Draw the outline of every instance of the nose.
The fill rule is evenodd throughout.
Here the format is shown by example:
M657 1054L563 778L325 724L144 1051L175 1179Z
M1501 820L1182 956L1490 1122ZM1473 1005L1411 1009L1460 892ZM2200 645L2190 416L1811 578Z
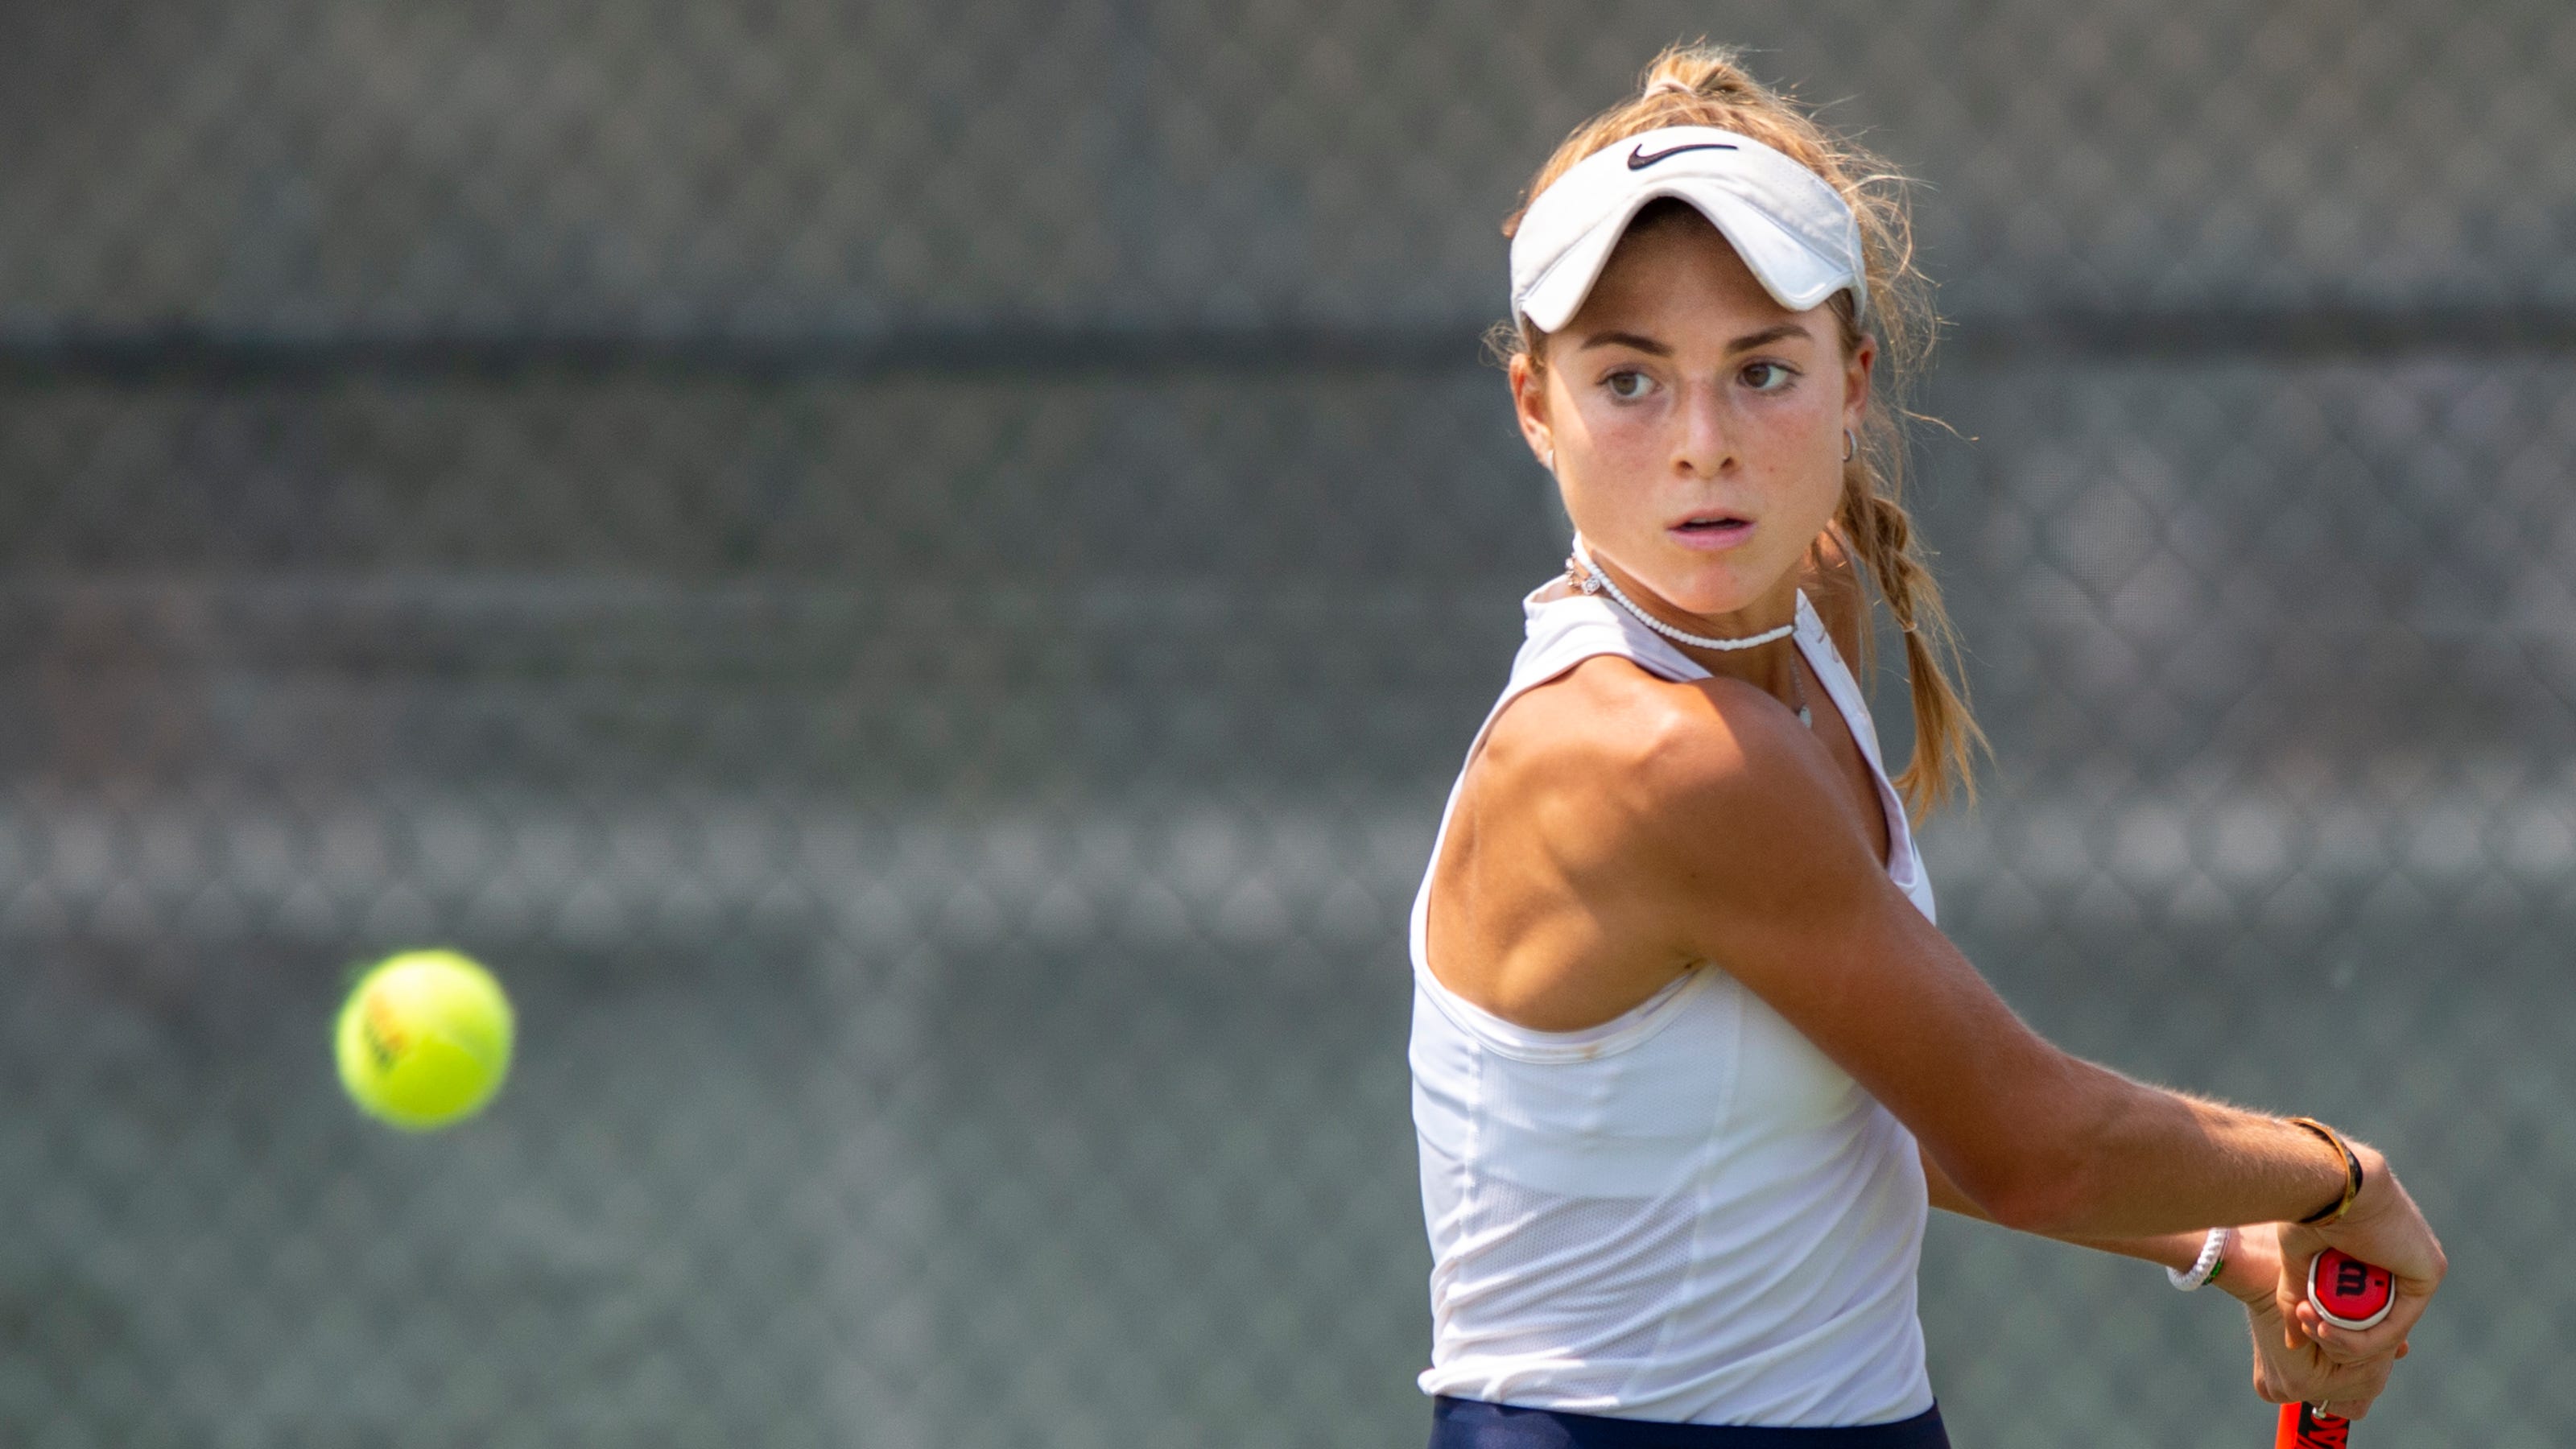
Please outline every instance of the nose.
M1676 471L1689 476L1715 478L1732 465L1732 429L1723 388L1708 381L1694 381L1683 385L1676 418L1677 430L1673 463Z

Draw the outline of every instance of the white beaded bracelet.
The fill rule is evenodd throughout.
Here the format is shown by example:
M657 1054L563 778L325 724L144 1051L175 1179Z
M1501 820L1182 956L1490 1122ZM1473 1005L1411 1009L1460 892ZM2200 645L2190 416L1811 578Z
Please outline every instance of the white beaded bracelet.
M2223 1265L2226 1251L2233 1241L2234 1230L2231 1226L2210 1229L2196 1262L2188 1272L2169 1268L2165 1270L2173 1287L2186 1292L2195 1290L2212 1280Z

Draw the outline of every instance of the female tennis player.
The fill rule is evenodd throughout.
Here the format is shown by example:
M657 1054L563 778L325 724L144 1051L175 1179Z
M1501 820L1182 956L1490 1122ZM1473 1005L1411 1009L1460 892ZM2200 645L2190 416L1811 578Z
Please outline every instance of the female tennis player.
M1450 797L1412 918L1414 1112L1432 1248L1434 1446L1945 1446L1916 1312L1917 1264L1927 1205L2166 1264L2180 1286L2216 1279L2253 1309L2259 1392L2364 1416L2446 1268L2439 1244L2381 1154L2312 1119L2282 1119L2141 1084L2060 1051L2019 1021L1940 932L1907 817L1965 783L1979 734L1959 693L1946 617L1896 498L1897 416L1872 383L1901 384L1922 354L1925 312L1900 199L1875 182L1884 171L1710 48L1667 52L1636 96L1576 131L1538 173L1511 234L1510 388L1527 442L1555 476L1576 534L1566 575L1527 597L1527 641ZM1862 571L1903 632L1917 745L1891 779L1851 669L1870 624ZM2367 1332L2329 1326L2304 1303L2300 1273L2328 1245L2393 1271L2397 1309Z

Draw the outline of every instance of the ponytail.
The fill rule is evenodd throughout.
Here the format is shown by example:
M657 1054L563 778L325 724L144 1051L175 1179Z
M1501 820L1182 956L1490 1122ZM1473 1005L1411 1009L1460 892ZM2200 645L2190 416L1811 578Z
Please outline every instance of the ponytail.
M1975 802L1974 760L1988 745L1959 684L1959 644L1939 589L1912 535L1911 519L1896 498L1894 468L1881 472L1863 452L1846 466L1844 493L1835 524L1849 552L1856 556L1900 629L1904 645L1915 739L1910 760L1893 778L1916 820L1941 806L1955 789L1967 803ZM1872 631L1863 624L1864 670L1873 647Z

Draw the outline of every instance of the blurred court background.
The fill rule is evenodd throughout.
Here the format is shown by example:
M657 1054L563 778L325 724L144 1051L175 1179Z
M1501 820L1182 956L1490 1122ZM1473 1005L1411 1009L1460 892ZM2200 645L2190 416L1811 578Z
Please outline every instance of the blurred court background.
M1916 502L1973 652L1968 671L2001 760L1983 805L1927 829L1944 924L2042 1029L2134 1073L2339 1121L2389 1148L2452 1250L2454 1279L2367 1438L2384 1445L2548 1446L2576 1439L2565 1206L2575 1195L2576 903L2576 13L2551 0L1670 4L636 3L166 2L7 6L0 73L0 1442L30 1445L1352 1445L1420 1442L1427 1273L1406 1111L1403 919L1439 801L1564 536L1476 335L1504 310L1502 217L1551 145L1674 38L1727 39L1922 178L1921 241L1953 324L1929 393ZM1962 1445L2239 1445L2265 1434L2232 1304L2170 1293L2154 1269L1939 1221L1924 1270L1935 1378ZM422 1140L361 1122L332 1080L325 1028L350 963L425 941L479 952L519 997L520 1068L486 1119Z

